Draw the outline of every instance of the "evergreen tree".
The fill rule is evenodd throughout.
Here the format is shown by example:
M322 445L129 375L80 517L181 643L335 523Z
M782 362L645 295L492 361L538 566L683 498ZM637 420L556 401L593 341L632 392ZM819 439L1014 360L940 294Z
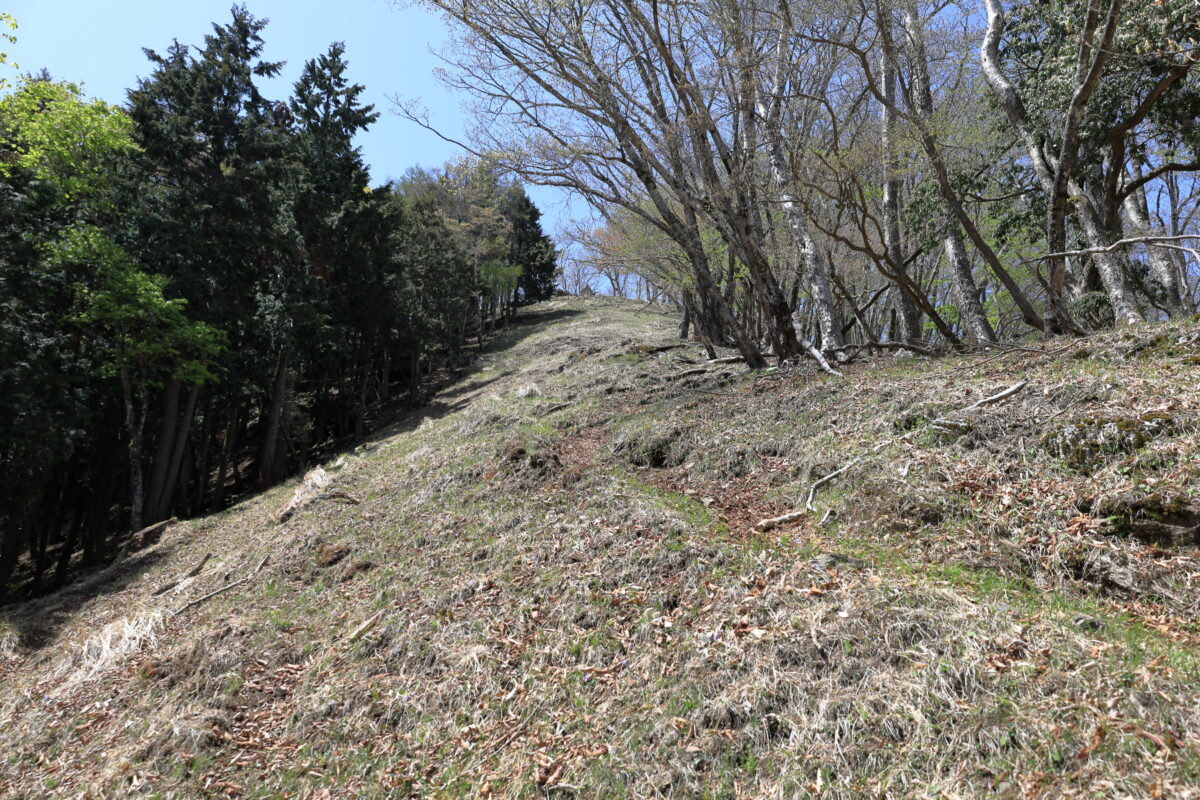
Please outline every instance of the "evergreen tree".
M91 565L114 553L126 531L172 516L222 507L236 494L276 481L367 431L371 409L389 400L393 384L418 403L430 375L458 361L467 336L482 336L519 294L520 272L540 254L536 208L480 164L458 164L374 190L354 138L378 118L351 81L341 43L304 64L288 103L270 102L256 84L282 66L262 60L264 22L235 6L230 23L216 25L198 49L176 42L162 54L147 51L154 70L130 92L128 110L85 99L78 87L42 76L26 79L0 100L0 411L7 423L0 432L0 594L21 581L35 592L56 556L55 581L66 580L75 554Z
M78 497L87 497L90 480L71 465L94 446L106 451L118 443L114 431L105 427L114 406L104 384L91 380L97 356L97 344L71 318L79 288L95 285L98 275L85 264L69 263L54 256L62 244L85 230L103 238L96 226L110 223L115 213L114 196L116 166L132 148L129 120L120 110L102 102L85 100L78 86L41 76L24 79L0 104L0 140L5 155L0 161L0 412L6 421L0 432L0 586L2 595L22 546L29 550L36 585L48 564L50 540L59 533L48 520L65 518L58 510Z
M271 104L258 90L254 79L277 75L281 64L261 61L263 20L254 19L244 7L234 7L230 24L215 26L197 50L176 41L163 55L147 50L155 71L130 92L130 114L136 125L135 138L146 162L137 240L143 262L153 257L170 280L169 290L188 300L190 313L226 333L230 345L221 366L229 377L224 392L236 398L265 392L269 407L259 460L260 475L268 479L280 476L275 456L293 327L288 308L298 269L294 228L290 217L294 171L288 152L285 108ZM187 415L178 419L179 397L187 389L185 409L196 402L196 386L182 387L174 380L164 389L150 516L157 518L166 514L165 501L173 492L168 469L186 443L176 429L191 423ZM274 366L265 376L259 367L263 359Z
M338 406L340 413L353 413L356 433L363 433L370 372L377 344L383 343L392 306L384 286L389 244L382 200L371 194L367 170L353 138L379 118L373 107L358 102L365 87L347 81L344 44L333 43L327 53L306 63L289 104L296 132L294 147L300 170L294 211L305 263L307 313L301 314L298 340L306 358L321 372L315 379L320 404ZM349 371L358 384L354 392L339 391L337 378L348 361L359 368ZM325 431L316 431L314 437L322 438Z
M509 261L520 267L517 300L518 304L528 304L546 300L553 296L557 266L556 252L553 243L543 230L540 223L541 212L519 185L513 185L506 194L501 208L511 227L509 238Z

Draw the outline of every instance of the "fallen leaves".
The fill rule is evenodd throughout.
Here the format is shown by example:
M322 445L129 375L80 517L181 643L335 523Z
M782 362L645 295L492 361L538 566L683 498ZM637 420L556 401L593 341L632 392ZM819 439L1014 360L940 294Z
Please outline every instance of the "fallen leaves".
M44 747L14 768L84 786L89 760L120 762L120 790L245 797L288 772L297 800L366 796L454 796L474 791L480 798L617 794L596 775L619 774L626 796L692 796L751 761L734 791L747 797L780 794L782 784L844 795L859 763L879 769L855 789L887 795L879 776L912 775L915 787L931 754L962 772L939 775L947 792L965 796L1108 795L1093 779L1121 779L1128 795L1177 797L1190 751L1192 673L1186 659L1131 658L1128 645L1109 642L1131 618L1145 625L1137 640L1163 646L1153 630L1186 643L1195 623L1150 596L1135 599L1098 590L1054 561L1066 543L1080 540L1095 552L1130 554L1136 565L1185 576L1196 569L1192 555L1116 541L1081 501L1141 484L1165 495L1193 486L1196 454L1186 436L1092 478L1061 474L1036 453L1037 426L1060 412L1107 414L1120 393L1086 399L1075 378L1059 392L1016 397L972 448L905 442L904 450L825 496L831 516L809 515L772 537L753 532L755 521L791 508L815 476L895 435L894 420L914 403L984 395L1029 360L1003 354L990 373L968 358L955 368L974 373L939 382L858 364L845 392L797 375L761 390L700 397L665 410L629 393L550 420L565 481L526 493L502 493L456 462L511 437L508 430L462 432L453 416L396 436L412 453L376 463L366 456L343 478L357 495L317 499L371 499L369 513L314 503L283 529L269 523L276 500L258 509L271 537L319 543L294 553L278 546L269 602L220 612L267 631L236 641L218 667L204 637L221 635L218 625L166 629L164 640L200 643L194 660L173 666L163 652L90 691L114 705L54 707L34 690L28 699L76 748L74 755ZM168 758L216 763L164 790L166 756L130 759L137 722L128 709L188 702L186 684L213 679L243 683L218 700L228 719ZM680 468L626 472L610 460L610 420L644 414L658 422L673 413L691 436L745 457L736 474L699 450ZM979 775L974 757L1008 731L989 706L1013 712L1028 769L1000 790ZM282 612L300 599L310 602L303 635L262 648L279 631L263 623L265 608ZM349 586L311 567L325 547L328 559L371 556L377 568ZM1138 387L1139 402L1175 414L1195 406L1184 391L1159 383ZM1109 629L1082 629L1060 605L1086 593ZM239 508L205 546L215 548L253 528L251 512ZM870 572L814 560L825 549L864 556ZM1070 770L1039 765L1033 742L1055 742ZM188 568L204 551L193 551L145 581L150 588ZM882 382L891 399L864 402L862 381ZM1044 614L1027 609L1043 590L1057 593ZM94 607L138 601L115 593Z
M1104 724L1100 724L1095 727L1089 743L1082 748L1076 755L1076 759L1085 760L1101 746L1105 739L1107 734L1107 729Z

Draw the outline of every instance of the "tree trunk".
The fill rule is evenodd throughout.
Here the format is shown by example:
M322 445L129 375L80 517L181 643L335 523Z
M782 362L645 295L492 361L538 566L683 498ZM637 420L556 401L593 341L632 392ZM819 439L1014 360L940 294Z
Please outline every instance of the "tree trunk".
M996 343L996 335L984 311L979 299L980 292L973 275L969 257L966 252L960 229L956 221L947 219L949 229L944 240L944 248L950 268L951 282L955 302L959 310L960 319L969 337L976 343Z
M769 144L768 151L772 175L780 192L780 199L793 239L794 246L799 254L800 274L798 282L807 285L819 321L823 349L829 350L845 345L830 282L829 268L809 231L802 210L789 190L782 136L775 122L777 116L760 103L758 117L762 121Z
M822 348L827 351L845 346L842 318L838 311L832 287L833 268L824 252L818 248L810 233L806 230L803 237L807 263L810 273L808 286L821 334Z
M1134 324L1145 321L1136 304L1133 293L1120 263L1120 257L1111 253L1093 253L1091 257L1096 266L1114 312L1117 325ZM1091 248L1105 247L1115 241L1103 226L1103 217L1098 208L1093 197L1085 192L1082 186L1073 180L1069 182L1069 191L1077 197L1077 215Z
M367 352L363 357L360 367L359 385L357 395L357 405L355 419L354 436L356 440L361 440L365 434L365 416L366 418L370 375L372 364L372 358L370 354L370 341L367 345Z
M1055 191L1057 165L1053 164L1045 149L1044 138L1036 134L1021 96L1002 71L1000 64L1000 43L1006 24L1006 20L1001 0L984 0L987 14L987 28L980 51L982 73L993 95L1021 140L1045 195L1049 198ZM1065 260L1059 266L1051 265L1046 318L1042 322L1041 329L1050 332L1068 331L1077 333L1081 332L1064 307L1068 276L1067 264ZM1029 324L1028 312L1021 310Z
M944 248L950 268L951 285L961 321L970 338L976 342L995 343L995 334L979 302L979 292L963 242L960 228L947 207L944 212L943 225L948 229L944 239ZM911 69L911 86L919 116L927 125L933 116L933 100L926 53L924 35L915 0L905 0L904 26L909 46Z
M1147 244L1146 248L1152 274L1162 293L1163 304L1172 318L1190 313L1183 300L1184 292L1175 260L1167 250ZM1123 206L1128 226L1128 233L1137 236L1162 236L1166 233L1161 227L1151 222L1145 203L1144 193L1140 189L1126 197Z
M180 380L172 378L168 381L164 390L158 441L147 493L146 502L150 525L159 520L155 516L167 477L176 437L179 403L182 385Z
M260 450L258 479L261 487L271 486L281 477L278 473L276 464L281 422L286 398L289 353L285 347L278 355L276 372L273 383L273 388Z
M132 533L142 529L145 501L145 490L143 477L142 456L144 428L147 402L145 392L140 392L140 404L135 401L134 392L127 368L122 367L120 373L123 395L127 432L129 436L128 453L130 474L131 500L130 529Z
M707 256L700 245L694 243L689 252L698 288L710 301L718 317L725 332L732 336L739 351L751 368L758 369L765 367L766 363L757 347L750 339L743 328L734 317L730 308L714 283L707 264Z
M229 413L229 418L222 441L222 447L217 477L210 510L218 510L223 506L228 472L232 458L236 457L235 445L239 428L240 417L242 406L241 400L235 402Z
M80 508L76 512L65 539L61 544L54 576L54 585L59 588L65 583L69 570L71 559L78 544L81 533L84 529L88 514L85 509ZM0 589L4 584L0 582Z
M391 348L385 346L383 350L383 359L381 381L381 400L386 404L390 399L390 390Z
M1090 0L1079 41L1071 102L1065 111L1060 137L1059 152L1055 163L1047 213L1047 246L1050 253L1059 253L1066 250L1066 221L1069 211L1071 193L1077 195L1075 170L1078 159L1086 106L1099 83L1104 65L1111 56L1111 43L1120 15L1122 0L1111 0L1099 41L1093 43L1093 36L1100 27L1099 0ZM1140 315L1129 301L1122 274L1113 259L1104 254L1096 263L1109 289L1110 299L1119 323L1140 320ZM1108 239L1102 206L1083 199L1079 204L1079 216L1088 238L1094 242ZM1051 298L1062 298L1066 280L1066 256L1057 256L1050 259ZM1122 164L1115 164L1111 169L1122 170Z
M0 599L7 597L9 593L9 582L20 550L21 536L21 524L6 525L0 533Z
M190 497L190 514L198 513L204 508L208 493L210 473L210 460L216 402L215 394L210 391L203 413L204 420L200 436L201 446L198 455L196 467L197 478L195 488Z
M422 381L420 352L414 345L410 358L410 374L409 403L411 407L416 408L420 406Z
M860 309L846 287L836 273L832 273L831 276L844 301L850 308L854 318L863 330L863 335L868 342L879 341L879 337L865 315L866 308ZM886 290L886 283L884 289L877 290L875 300ZM843 327L843 336L851 327L853 322ZM873 303L874 299L867 304Z
M31 556L34 566L31 589L35 594L40 591L44 574L49 566L49 548L51 541L60 538L69 500L67 493L69 488L75 481L75 462L69 464L56 490L48 499L52 501L50 507L45 509L38 515L44 519L36 538L35 546L31 547Z
M896 67L890 49L886 47L881 59L881 71L883 102L881 112L881 130L884 173L883 190L884 243L888 258L894 269L903 270L904 261L901 245L899 198L901 183L895 175L892 149L895 121ZM921 315L905 292L901 291L896 293L895 304L901 323L900 340L911 343L921 340ZM890 10L884 4L880 24L885 36L890 40Z
M173 505L179 476L188 442L200 388L200 384L193 384L190 388L181 423L177 427L177 431L167 474L157 499L157 505L153 508L150 523L157 522L168 517Z
M703 322L705 317L695 309L696 298L692 290L685 290L682 295L685 311L685 318L695 318L696 322L694 326L696 334L705 348L707 354L710 359L715 359L717 354L707 329Z

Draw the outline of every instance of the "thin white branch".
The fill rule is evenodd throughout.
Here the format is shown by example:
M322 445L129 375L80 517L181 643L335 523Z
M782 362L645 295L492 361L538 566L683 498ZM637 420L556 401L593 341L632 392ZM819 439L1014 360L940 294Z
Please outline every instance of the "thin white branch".
M1124 247L1137 244L1156 245L1167 242L1194 240L1200 239L1200 233L1175 236L1147 236L1126 238L1104 247L1091 248L1047 254L1036 258L1024 260L1021 264L1038 262L1054 258L1080 256L1111 253Z

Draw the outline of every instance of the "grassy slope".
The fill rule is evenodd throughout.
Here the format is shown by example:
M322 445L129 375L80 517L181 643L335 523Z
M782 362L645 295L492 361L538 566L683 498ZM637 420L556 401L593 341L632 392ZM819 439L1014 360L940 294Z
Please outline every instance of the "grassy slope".
M696 348L646 352L673 340L674 320L617 301L569 299L537 306L429 408L330 466L337 495L316 501L281 525L273 519L296 487L281 487L213 517L183 523L105 572L53 597L7 610L0 626L0 797L542 797L1190 797L1200 783L1197 630L1192 506L1200 460L1194 439L1200 355L1196 323L1132 331L997 355L939 360L887 359L853 366L841 381L809 369L754 376L733 365L685 376L703 356ZM1107 455L1085 473L1044 452L1043 436L1093 418L1129 420L1151 410L1170 418L1170 429L1134 451ZM1103 500L1157 495L1183 546L1139 542L1167 529L1155 520L1121 520ZM814 514L766 534L753 531L756 520L801 507L813 481L860 456L864 460L816 491ZM959 410L1021 378L1031 385L1009 401L966 413ZM174 617L171 611L247 575L251 580ZM199 575L154 594L212 553Z

